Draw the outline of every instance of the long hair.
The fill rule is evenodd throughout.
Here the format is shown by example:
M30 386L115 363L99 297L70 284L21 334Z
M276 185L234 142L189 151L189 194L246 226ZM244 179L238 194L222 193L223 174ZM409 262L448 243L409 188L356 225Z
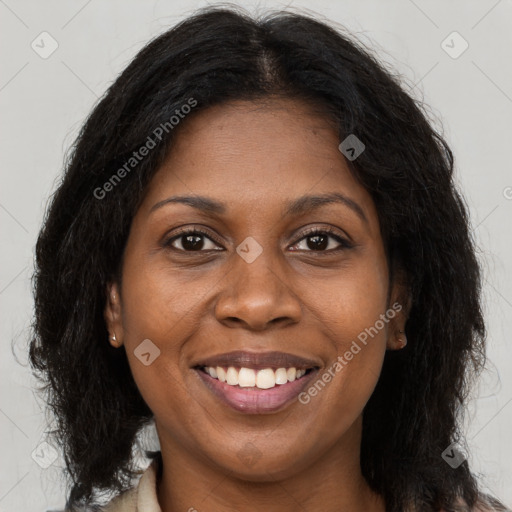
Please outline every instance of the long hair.
M422 104L405 92L399 76L386 69L367 47L350 36L308 16L279 11L256 19L237 9L216 8L200 11L150 42L143 48L103 96L84 124L68 160L62 181L53 197L36 245L34 335L30 347L30 362L44 384L45 397L56 420L52 434L63 451L71 490L67 501L70 506L94 502L100 491L122 492L136 476L132 453L134 438L152 416L131 375L125 351L110 347L104 316L107 283L118 273L131 222L150 180L173 145L175 132L169 121L185 105L196 101L193 113L233 100L263 100L271 96L291 98L317 105L336 125L340 141L355 133L367 148L349 167L374 200L394 276L404 275L413 299L406 327L408 346L403 350L386 354L378 384L364 410L361 455L361 471L371 487L384 497L388 511L401 511L413 503L417 510L456 510L457 498L462 498L470 508L478 501L478 487L466 460L454 470L441 455L452 442L460 441L460 416L471 384L484 362L485 327L480 303L481 279L466 206L453 181L453 156L446 142L430 124ZM156 147L118 181L111 178L151 136Z

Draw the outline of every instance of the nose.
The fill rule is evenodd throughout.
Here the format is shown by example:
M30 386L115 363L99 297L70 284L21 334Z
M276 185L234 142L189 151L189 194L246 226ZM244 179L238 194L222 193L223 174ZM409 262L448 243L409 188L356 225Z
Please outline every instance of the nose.
M285 326L299 322L302 314L300 301L278 267L265 257L264 252L251 264L239 258L225 278L223 290L219 297L215 306L215 313L217 320L229 327L243 327L250 330L259 331L267 329L275 325Z

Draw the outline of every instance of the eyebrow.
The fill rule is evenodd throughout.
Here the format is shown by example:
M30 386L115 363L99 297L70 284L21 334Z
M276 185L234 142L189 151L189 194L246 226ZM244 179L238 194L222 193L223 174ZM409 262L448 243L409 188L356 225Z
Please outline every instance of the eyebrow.
M299 215L311 212L319 208L324 205L336 203L345 205L354 211L364 222L368 224L368 220L363 210L359 204L352 199L340 193L325 193L327 194L315 195L311 195L303 196L292 201L288 202L284 212L286 216L291 215Z
M306 195L286 203L284 211L284 216L296 216L314 211L324 205L336 203L345 205L357 214L364 222L368 224L368 220L363 210L359 204L352 199L340 193L328 193L317 195ZM221 215L226 213L226 205L208 197L202 196L172 196L156 203L150 208L150 213L168 204L177 203L188 205L205 213Z

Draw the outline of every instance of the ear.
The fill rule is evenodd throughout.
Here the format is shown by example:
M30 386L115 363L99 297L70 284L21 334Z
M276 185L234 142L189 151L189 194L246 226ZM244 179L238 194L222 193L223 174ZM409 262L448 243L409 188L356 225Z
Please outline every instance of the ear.
M104 312L104 316L109 336L109 342L113 347L118 348L123 345L123 332L121 318L121 302L117 282L107 284L107 299Z
M409 289L403 281L396 281L393 285L389 306L387 314L390 319L388 332L387 347L388 350L399 350L404 348L407 343L406 328L405 328L412 304L412 297ZM392 313L394 316L391 318Z

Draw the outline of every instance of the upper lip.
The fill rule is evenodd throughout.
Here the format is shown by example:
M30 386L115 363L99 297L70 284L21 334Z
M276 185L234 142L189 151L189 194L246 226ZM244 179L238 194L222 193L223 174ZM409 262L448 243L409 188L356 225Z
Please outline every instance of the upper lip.
M318 368L320 365L318 361L287 353L277 351L257 352L251 352L239 350L212 356L203 359L194 366L199 367L243 367L257 369L271 368L273 369L294 367L300 369Z

